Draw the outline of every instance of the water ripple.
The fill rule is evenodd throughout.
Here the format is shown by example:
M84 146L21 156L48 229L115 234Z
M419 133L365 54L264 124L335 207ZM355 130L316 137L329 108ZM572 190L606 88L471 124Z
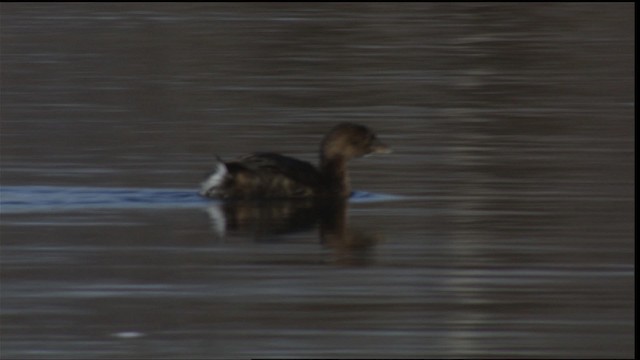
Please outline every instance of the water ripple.
M166 188L162 189L138 188L81 187L51 186L3 186L0 190L0 213L12 213L42 212L87 209L108 208L128 209L133 208L192 208L210 204L216 201L200 197L195 189ZM359 203L390 201L401 199L398 195L378 194L361 191L354 191L350 202Z

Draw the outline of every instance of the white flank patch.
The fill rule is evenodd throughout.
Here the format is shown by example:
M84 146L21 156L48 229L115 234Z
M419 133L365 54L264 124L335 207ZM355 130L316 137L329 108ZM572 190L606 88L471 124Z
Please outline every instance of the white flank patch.
M227 220L223 210L218 203L217 205L209 206L206 210L210 218L212 228L214 232L219 239L224 239L226 233L227 225Z
M223 182L228 172L226 165L222 162L218 162L214 171L201 185L201 190L200 194L204 196L210 191L220 186Z

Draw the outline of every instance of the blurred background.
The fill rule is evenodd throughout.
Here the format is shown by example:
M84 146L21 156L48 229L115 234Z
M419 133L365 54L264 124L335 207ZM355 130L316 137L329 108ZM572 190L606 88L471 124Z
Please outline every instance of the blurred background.
M121 3L3 3L0 8L0 135L2 199L1 357L5 358L246 358L273 357L514 358L521 357L622 358L634 356L634 50L634 3L541 3L537 4L433 3ZM275 151L316 163L321 136L340 120L371 126L395 153L356 160L350 165L353 189L399 197L394 201L353 202L347 211L351 227L368 231L373 242L363 251L322 245L316 228L264 237L253 231L230 231L222 237L212 224L219 220L214 204L189 198L212 167L216 154L227 160L251 151ZM19 195L20 211L11 206Z

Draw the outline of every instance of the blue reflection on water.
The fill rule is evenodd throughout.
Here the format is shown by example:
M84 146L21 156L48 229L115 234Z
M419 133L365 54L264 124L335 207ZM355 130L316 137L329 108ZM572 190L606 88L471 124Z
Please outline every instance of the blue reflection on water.
M159 189L125 188L81 187L47 186L3 186L0 190L0 210L4 213L14 213L36 211L67 210L86 208L127 208L168 206L169 207L189 207L203 204L204 200L192 189Z
M44 211L51 211L74 210L92 208L173 208L198 207L217 201L203 198L193 189L163 189L129 188L45 186L44 186L2 186L0 190L0 213L18 213ZM399 196L384 194L378 194L361 191L354 191L349 202L360 203L398 200Z

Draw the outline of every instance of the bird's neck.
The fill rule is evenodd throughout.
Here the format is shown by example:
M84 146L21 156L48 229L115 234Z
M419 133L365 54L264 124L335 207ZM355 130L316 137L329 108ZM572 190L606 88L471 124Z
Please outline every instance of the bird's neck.
M320 170L326 186L327 195L345 198L349 197L351 192L349 177L347 170L347 161L344 157L338 156L330 157L322 156L320 163Z

